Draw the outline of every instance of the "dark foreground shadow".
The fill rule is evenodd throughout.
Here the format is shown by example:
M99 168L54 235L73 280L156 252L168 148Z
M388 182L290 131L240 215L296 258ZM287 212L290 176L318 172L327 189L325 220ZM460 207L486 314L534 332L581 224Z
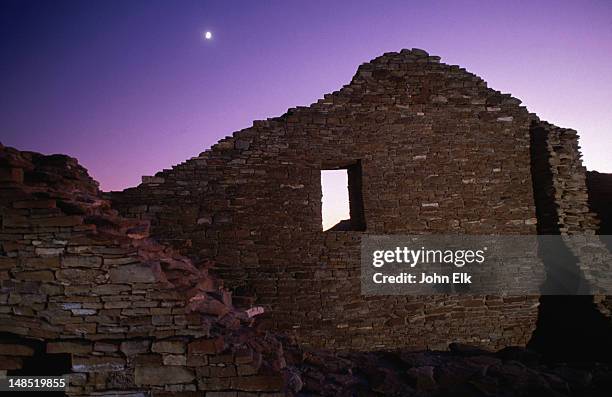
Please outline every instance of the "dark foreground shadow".
M612 323L596 307L592 295L542 295L540 299L539 314L536 329L528 345L529 348L542 354L546 361L582 362L587 361L612 362ZM531 170L538 223L537 232L542 235L560 235L557 209L554 199L553 177L546 144L548 131L533 123L530 130L531 140ZM578 266L578 260L559 238L554 245L540 247L539 255L545 266L547 275L546 281L542 287L543 294L553 291L569 294L582 293L588 286Z
M17 359L22 360L21 369L7 370L7 376L61 376L72 372L71 367L71 358L70 354L48 354L46 351L46 343L36 340L27 338L23 338L13 334L7 333L0 333L0 343L10 345L15 344L28 347L33 351L31 355ZM39 395L47 397L56 396L66 396L65 392L61 391L46 391L44 392L4 392L0 393L3 396L19 396L24 397L28 395Z

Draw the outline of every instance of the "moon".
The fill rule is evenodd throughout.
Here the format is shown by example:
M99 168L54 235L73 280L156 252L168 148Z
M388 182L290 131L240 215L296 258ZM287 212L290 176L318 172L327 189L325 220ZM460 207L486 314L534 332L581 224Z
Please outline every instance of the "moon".
M207 30L204 34L204 38L207 40L211 40L212 38L212 32L208 31Z

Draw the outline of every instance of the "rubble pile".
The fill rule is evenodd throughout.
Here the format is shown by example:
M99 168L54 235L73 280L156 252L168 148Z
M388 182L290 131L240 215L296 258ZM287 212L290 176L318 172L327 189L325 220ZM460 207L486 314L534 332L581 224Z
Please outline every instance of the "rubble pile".
M406 351L334 354L321 354L303 353L299 367L303 384L300 396L408 396L428 397L441 396L472 396L476 397L499 396L607 396L612 388L612 367L608 364L584 363L570 365L561 363L553 364L543 362L538 354L521 347L508 347L496 352L491 352L467 345L451 344L450 351L440 352L424 351L416 352Z

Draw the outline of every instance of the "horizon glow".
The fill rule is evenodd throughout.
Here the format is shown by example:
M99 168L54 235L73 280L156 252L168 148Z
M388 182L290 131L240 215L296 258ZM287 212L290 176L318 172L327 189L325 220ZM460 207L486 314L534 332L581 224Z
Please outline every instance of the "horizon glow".
M334 226L342 220L346 220L350 219L350 211L348 187L348 176L346 168L337 170L321 170L321 177L322 201L322 224L324 232Z

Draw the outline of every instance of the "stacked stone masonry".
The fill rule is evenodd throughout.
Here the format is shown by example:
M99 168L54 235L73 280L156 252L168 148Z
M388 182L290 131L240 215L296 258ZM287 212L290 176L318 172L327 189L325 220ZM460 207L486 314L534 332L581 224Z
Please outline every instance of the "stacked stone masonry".
M0 371L16 374L32 365L44 367L44 376L57 369L49 364L57 361L58 355L68 355L68 366L62 374L69 373L68 395L156 395L185 395L205 391L212 395L272 396L280 394L284 384L282 370L284 363L282 347L276 339L256 332L250 325L252 321L246 313L233 308L230 294L208 274L209 263L196 263L149 238L147 223L120 217L99 194L97 185L74 159L61 155L47 156L0 147L0 196L2 228L0 239L2 246L0 258ZM219 389L228 393L215 394Z
M266 321L271 329L293 331L302 344L336 349L441 348L454 341L498 347L526 343L534 328L538 307L538 297L452 296L394 297L361 297L359 290L359 241L364 234L466 233L471 234L536 234L537 222L531 171L531 141L537 117L527 112L517 99L490 89L482 79L457 66L441 64L439 58L414 49L384 55L360 66L351 83L308 107L293 108L281 117L255 122L253 127L234 133L200 155L152 177L144 177L140 186L111 194L113 204L123 215L151 221L155 237L172 245L189 257L214 259L217 273L236 294L252 296L267 309ZM360 164L365 231L321 231L321 169L346 168ZM568 131L561 134L563 153L554 153L556 184L566 192L554 198L562 202L558 230L592 230L593 216L583 207L586 188L575 135Z
M519 100L488 88L481 78L417 49L384 55L360 66L351 83L308 107L293 108L281 117L257 122L182 164L147 178L137 187L104 195L75 159L60 155L48 156L0 147L0 283L0 371L24 371L33 361L68 355L71 395L187 395L230 396L281 395L301 387L288 362L284 332L305 348L322 347L334 350L446 349L451 341L496 348L527 344L538 317L538 296L515 297L451 295L408 297L363 297L359 289L359 242L365 234L561 234L596 233L599 224L591 209L575 132L546 124L521 106ZM361 216L358 230L321 231L321 170L351 167L359 172ZM254 320L244 310L262 304L266 313ZM599 297L601 310L609 306L605 297Z

